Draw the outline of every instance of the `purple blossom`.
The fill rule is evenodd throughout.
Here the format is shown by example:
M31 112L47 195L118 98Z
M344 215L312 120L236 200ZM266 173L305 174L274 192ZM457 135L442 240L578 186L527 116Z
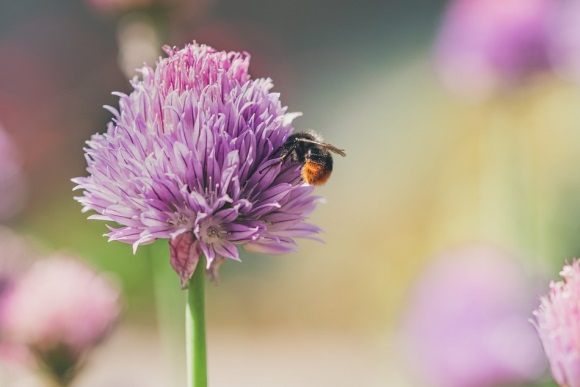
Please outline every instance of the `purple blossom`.
M534 314L536 318L534 322L548 358L553 377L560 386L571 387L580 387L580 261L575 259L571 265L565 265L560 274L564 281L551 282L549 294L541 298L541 304Z
M279 94L271 92L271 79L251 79L248 73L249 54L218 52L207 46L194 43L180 49L163 47L168 56L159 60L155 69L145 66L140 70L143 79L132 79L133 91L128 95L119 93L119 109L107 108L115 115L105 134L95 134L87 143L86 154L89 176L72 179L85 194L77 199L84 206L84 211L93 210L99 213L89 218L117 222L119 227L110 227L109 239L132 244L134 248L164 238L170 239L171 263L185 287L202 253L206 256L208 270L214 275L225 258L239 260L238 246L257 252L275 254L293 251L297 247L294 237L312 238L320 229L304 221L319 200L312 194L313 188L300 180L300 166L295 163L279 163L278 149L292 132L292 120L300 114L288 114L279 100Z
M475 245L455 251L449 252L435 260L418 280L409 303L404 328L404 343L412 370L423 380L421 385L455 387L483 387L525 382L537 378L544 369L541 347L533 328L527 321L533 297L523 271L509 255L500 249L485 245Z
M576 81L580 81L580 2L576 0L558 1L558 12L553 16L550 28L551 33L550 38L551 45L550 54L551 63L553 64L555 72L563 77Z
M437 66L445 84L454 91L469 95L484 96L494 91L508 89L526 80L531 76L551 68L550 60L552 23L560 2L556 0L505 0L501 1L479 0L453 0L444 17L435 49Z
M120 314L119 293L106 279L76 260L64 255L55 255L39 261L17 279L4 297L0 310L0 328L3 344L15 346L12 348L25 348L59 380L70 380L83 362L89 351L107 336Z

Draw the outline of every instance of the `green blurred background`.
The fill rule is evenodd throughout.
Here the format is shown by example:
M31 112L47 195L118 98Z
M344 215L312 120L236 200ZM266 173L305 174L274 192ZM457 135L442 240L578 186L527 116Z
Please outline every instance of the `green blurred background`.
M152 64L147 46L120 65L119 54L133 38L180 46L193 40L225 50L245 50L252 54L250 70L254 77L271 77L288 110L305 113L295 121L295 129L313 128L322 133L327 141L347 150L349 157L336 160L332 180L316 192L328 201L314 212L311 221L325 230L325 244L301 240L299 252L276 258L242 252L242 263L228 262L221 269L221 283L207 290L210 382L215 386L422 386L402 363L398 352L399 330L411 288L431 258L450 248L481 241L501 246L519 256L530 279L555 278L564 260L580 254L577 167L580 157L575 145L580 138L580 90L576 85L548 76L514 96L486 104L466 100L445 90L432 67L432 45L446 3L442 0L279 1L191 0L185 5L177 1L132 12L98 12L86 2L67 0L19 0L0 3L0 123L12 137L22 157L30 192L24 209L8 225L21 233L32 236L46 253L57 250L73 253L114 277L123 289L126 316L111 341L102 346L78 386L175 386L184 384L182 336L183 297L177 276L170 270L166 242L142 248L134 256L129 245L106 242L104 222L88 221L73 198L71 178L86 174L82 146L92 133L104 130L110 115L101 105L118 105L112 91L130 92L128 76L121 67L136 67L145 60ZM487 141L525 148L524 152L507 150L486 157ZM496 125L510 130L496 130L500 139L488 136L488 127ZM547 291L547 281L542 282L537 294ZM488 200L484 195L491 189L497 197Z

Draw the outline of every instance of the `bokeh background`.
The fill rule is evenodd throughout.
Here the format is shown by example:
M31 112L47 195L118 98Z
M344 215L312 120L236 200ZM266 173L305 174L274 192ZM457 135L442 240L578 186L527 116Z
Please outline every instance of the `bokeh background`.
M336 158L332 179L317 192L327 200L314 212L311 221L325 230L325 244L302 240L299 252L275 258L242 253L242 263L228 262L221 269L220 284L207 287L210 384L214 386L435 386L552 385L546 363L529 318L565 260L580 255L580 187L576 171L580 158L580 85L569 79L546 73L508 91L485 97L464 95L448 88L437 70L434 53L447 2L443 0L275 1L198 0L134 1L21 0L0 2L0 123L18 151L25 185L3 223L45 252L62 251L76 255L116 280L123 290L124 316L115 333L97 350L75 387L153 387L185 385L182 323L184 296L169 265L166 242L143 247L134 256L129 245L106 242L104 222L88 221L73 197L71 178L86 174L82 145L93 133L104 130L111 114L101 106L118 104L113 91L130 92L128 80L143 61L153 65L163 43L180 46L193 40L224 50L249 51L253 77L271 77L288 110L305 113L295 121L295 129L314 128L329 142L347 150L348 158ZM24 371L3 370L0 385L20 386L32 383ZM468 350L481 346L488 357ZM0 260L7 258L0 245Z

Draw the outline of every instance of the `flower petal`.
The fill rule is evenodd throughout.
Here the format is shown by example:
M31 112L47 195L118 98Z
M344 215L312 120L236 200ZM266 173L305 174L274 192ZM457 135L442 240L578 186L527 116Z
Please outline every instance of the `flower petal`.
M199 246L199 242L195 239L192 232L184 232L171 239L169 243L171 256L170 261L171 265L180 277L181 285L183 289L188 288L188 283L192 276L197 266L201 254L201 250ZM203 265L199 267L203 270Z

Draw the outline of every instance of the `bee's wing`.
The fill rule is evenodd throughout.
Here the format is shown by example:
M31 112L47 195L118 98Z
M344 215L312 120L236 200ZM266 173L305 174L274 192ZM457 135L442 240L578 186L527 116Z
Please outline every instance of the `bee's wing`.
M338 154L342 156L342 157L346 157L346 155L345 150L341 149L338 148L330 144L329 144L324 143L319 145L323 146L326 149Z
M316 141L304 139L297 139L297 141L312 143L316 144L328 150L338 154L346 158L346 154L344 150L327 143L323 143Z

